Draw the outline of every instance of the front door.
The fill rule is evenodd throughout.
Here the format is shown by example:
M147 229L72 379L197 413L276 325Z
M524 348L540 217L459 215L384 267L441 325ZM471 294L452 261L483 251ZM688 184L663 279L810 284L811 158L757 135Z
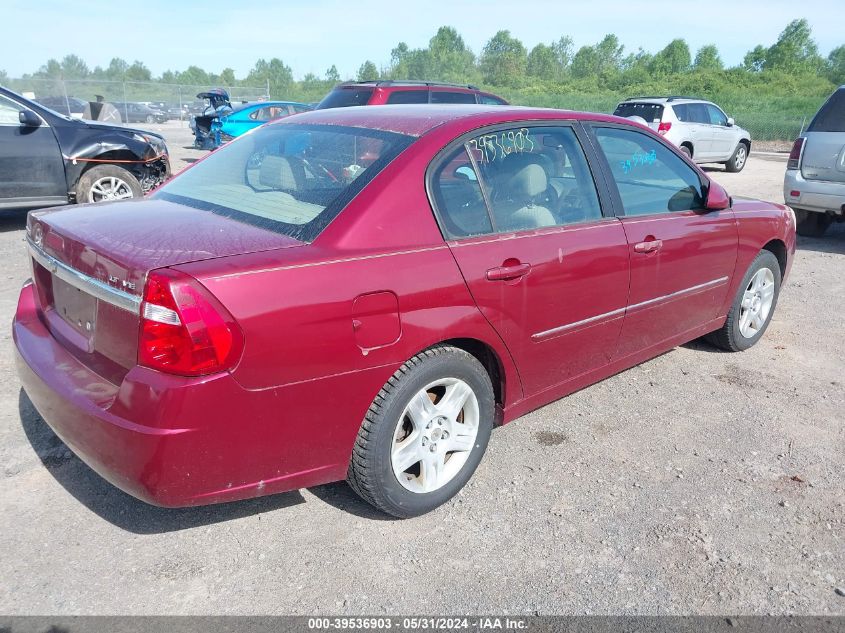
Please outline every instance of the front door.
M568 125L506 129L496 128L469 138L451 149L433 173L431 187L437 212L449 245L480 310L500 335L516 362L526 396L530 396L608 363L616 348L624 314L629 282L627 242L620 220L603 216L594 181L576 132Z
M705 104L710 120L710 135L712 139L711 152L711 157L715 160L726 160L730 159L735 150L737 142L737 134L734 128L728 126L728 118L719 108L712 104Z
M650 135L629 128L596 126L592 129L598 144L604 154L624 212L621 221L628 241L631 266L630 294L618 351L619 358L647 349L661 346L663 342L691 331L716 318L724 302L736 261L738 234L732 210L705 211L706 192L700 174L665 144Z
M25 126L20 123L19 113L27 108L13 100L0 95L0 188L0 202L5 206L29 203L67 201L68 197L63 158L53 131L42 119L40 127Z

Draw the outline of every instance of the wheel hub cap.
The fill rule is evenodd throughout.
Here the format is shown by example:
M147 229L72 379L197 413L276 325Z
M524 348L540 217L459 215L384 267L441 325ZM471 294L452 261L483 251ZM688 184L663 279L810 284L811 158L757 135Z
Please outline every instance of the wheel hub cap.
M767 268L762 268L753 275L743 295L740 310L739 328L740 334L746 338L752 338L760 332L768 320L774 300L774 276L771 270Z
M477 398L469 385L458 378L444 378L427 385L410 400L396 426L391 451L391 464L394 474L401 485L412 492L421 493L431 492L445 485L460 472L475 446L479 420L479 407Z

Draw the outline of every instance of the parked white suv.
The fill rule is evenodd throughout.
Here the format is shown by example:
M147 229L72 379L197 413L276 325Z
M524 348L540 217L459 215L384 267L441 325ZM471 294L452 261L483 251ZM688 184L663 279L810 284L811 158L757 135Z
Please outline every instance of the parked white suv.
M618 116L636 120L650 127L665 137L696 163L724 163L728 172L740 172L745 165L751 148L751 139L748 131L736 125L733 119L727 116L721 108L711 102L687 97L671 96L667 97L633 97L621 102L613 113Z
M797 230L800 235L821 237L833 221L845 222L845 85L843 85L824 103L802 136L796 140L790 153L784 180L784 201L795 210L797 218Z

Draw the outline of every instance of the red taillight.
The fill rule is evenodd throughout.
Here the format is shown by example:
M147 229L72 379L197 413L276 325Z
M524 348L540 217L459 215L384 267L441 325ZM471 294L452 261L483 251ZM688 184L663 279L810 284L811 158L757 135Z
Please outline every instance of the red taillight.
M794 142L788 158L787 169L798 170L803 147L806 139L803 137L799 137Z
M231 315L198 281L188 275L167 269L163 269L149 274L146 282L141 309L138 361L140 365L172 374L198 376L231 369L240 357L243 345L242 333Z
M662 135L664 135L669 132L672 126L672 122L660 122L658 128L658 133Z

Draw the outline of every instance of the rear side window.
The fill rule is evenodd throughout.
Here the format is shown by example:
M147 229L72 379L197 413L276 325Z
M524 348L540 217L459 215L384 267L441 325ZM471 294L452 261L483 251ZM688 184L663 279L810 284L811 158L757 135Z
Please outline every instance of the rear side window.
M625 118L635 116L641 117L648 123L661 121L664 109L663 105L659 104L649 103L624 102L619 104L614 112L614 115Z
M332 91L318 104L317 109L323 109L366 105L374 92L374 88L364 88L348 89L340 88Z
M281 233L305 242L311 242L358 192L414 139L408 136L360 128L312 125L273 125L257 128L253 133L239 137L159 188L152 197L174 202Z
M613 178L617 186L626 216L633 216L703 209L704 204L703 186L697 173L669 148L650 136L634 131L615 128L596 128L595 132L598 142L608 161Z
M828 99L815 116L807 130L809 132L845 132L845 89L839 89Z
M437 90L431 92L431 103L454 104L472 104L476 103L476 98L474 93L457 92L447 91L435 91Z
M420 90L403 90L392 92L388 97L386 104L415 104L428 103L429 94L427 89Z
M500 98L493 95L483 94L479 94L479 103L486 105L507 105L507 102L503 99Z

